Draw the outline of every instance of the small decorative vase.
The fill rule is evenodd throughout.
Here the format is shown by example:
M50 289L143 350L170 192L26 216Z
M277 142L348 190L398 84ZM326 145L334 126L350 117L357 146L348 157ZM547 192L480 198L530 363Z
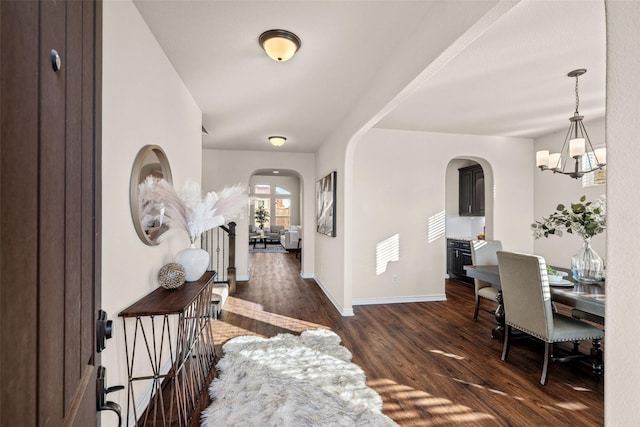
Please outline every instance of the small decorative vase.
M591 247L590 238L585 238L582 248L577 253L571 257L571 269L573 278L578 281L584 283L593 283L601 281L603 277L604 263L602 259Z
M209 264L209 256L208 252L200 248L196 248L193 242L190 247L182 250L176 256L176 262L183 266L186 274L186 282L197 281L204 274Z

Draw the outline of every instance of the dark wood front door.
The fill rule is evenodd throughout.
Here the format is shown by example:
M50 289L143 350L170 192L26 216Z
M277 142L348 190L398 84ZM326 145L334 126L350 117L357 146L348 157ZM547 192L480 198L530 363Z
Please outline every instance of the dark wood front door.
M0 154L0 387L0 426L90 426L98 424L96 409L96 377L99 355L96 351L95 321L100 303L100 223L101 23L102 4L96 1L4 1L0 2Z

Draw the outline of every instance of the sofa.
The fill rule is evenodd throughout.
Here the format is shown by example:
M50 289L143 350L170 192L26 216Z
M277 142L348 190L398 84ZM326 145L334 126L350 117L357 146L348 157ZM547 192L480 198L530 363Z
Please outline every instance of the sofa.
M264 231L265 238L270 242L280 242L281 238L281 237L285 232L284 226L272 225L268 228L265 228Z
M286 230L283 226L272 225L271 227L266 227L262 230L266 242L273 243L279 243ZM249 224L249 237L250 243L259 236L261 230L257 227Z
M280 238L281 245L288 250L297 249L299 248L298 243L300 237L301 239L301 232L300 227L294 225L284 232Z

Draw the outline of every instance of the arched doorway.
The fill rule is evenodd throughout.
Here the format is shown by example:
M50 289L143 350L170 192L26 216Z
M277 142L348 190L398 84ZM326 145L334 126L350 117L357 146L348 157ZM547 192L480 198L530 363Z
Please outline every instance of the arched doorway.
M261 249L270 252L301 251L301 245L303 214L303 189L302 180L298 172L288 170L261 169L254 172L249 179L250 191L250 201L248 217L249 229L249 252ZM262 215L256 214L262 211Z
M447 166L445 174L445 236L447 240L447 247L454 246L466 241L482 238L493 239L493 208L494 204L493 177L492 169L486 160L478 158L461 156L451 160ZM465 274L461 267L465 262L455 262L448 249L447 254L447 275L465 280ZM470 258L470 253L466 255Z

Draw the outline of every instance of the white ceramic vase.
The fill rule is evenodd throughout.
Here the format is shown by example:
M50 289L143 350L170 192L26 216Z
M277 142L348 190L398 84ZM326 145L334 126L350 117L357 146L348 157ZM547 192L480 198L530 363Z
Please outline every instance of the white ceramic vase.
M201 248L197 248L192 244L190 247L180 251L176 256L176 262L180 264L184 267L186 274L185 280L188 282L193 281L197 281L205 272L209 264L209 256L208 252Z

